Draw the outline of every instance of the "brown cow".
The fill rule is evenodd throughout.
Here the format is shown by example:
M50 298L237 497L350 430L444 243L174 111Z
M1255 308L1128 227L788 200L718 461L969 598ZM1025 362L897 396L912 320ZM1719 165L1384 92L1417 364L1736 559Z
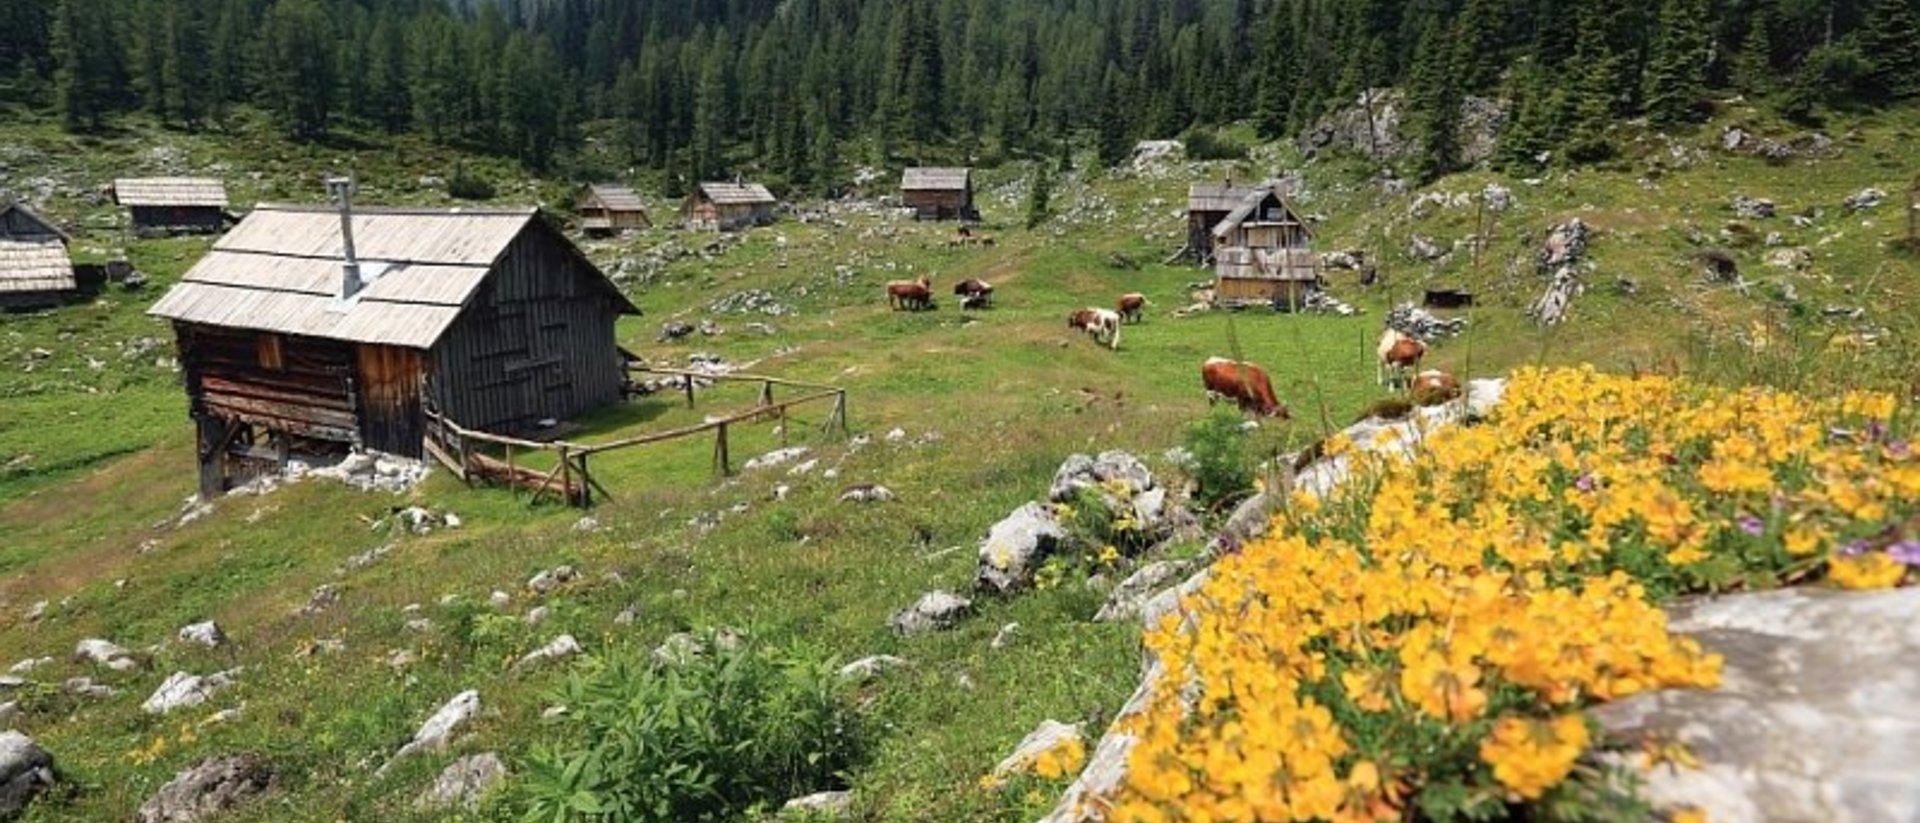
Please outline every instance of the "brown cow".
M1212 402L1223 398L1233 400L1243 412L1249 412L1259 416L1289 419L1290 415L1286 407L1277 400L1266 371L1256 365L1215 357L1207 360L1202 367L1203 383Z
M1414 377L1410 386L1410 393L1417 404L1432 405L1458 398L1461 393L1460 383L1454 375L1440 370L1427 370L1421 372Z
M1377 383L1386 386L1397 386L1406 382L1406 378L1417 368L1426 351L1426 346L1417 339L1393 328L1387 328L1383 333L1378 346Z
M925 274L912 281L891 281L886 285L889 307L893 309L920 310L932 308L931 279Z
M1106 345L1111 349L1117 350L1120 336L1120 317L1116 312L1098 308L1082 308L1070 314L1068 320L1068 327L1086 332L1099 343Z
M1117 303L1117 308L1123 322L1141 323L1144 318L1144 309L1147 304L1147 298L1141 293L1129 293L1120 297Z
M963 309L979 309L991 307L994 288L990 283L977 279L969 278L956 284L954 288L954 294L961 298L961 305Z

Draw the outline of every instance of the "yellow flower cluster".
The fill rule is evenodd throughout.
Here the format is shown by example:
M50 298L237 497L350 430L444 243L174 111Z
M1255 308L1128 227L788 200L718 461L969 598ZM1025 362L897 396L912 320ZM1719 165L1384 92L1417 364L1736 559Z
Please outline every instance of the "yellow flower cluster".
M1717 686L1720 660L1670 632L1656 600L1683 592L1800 581L1823 573L1838 586L1892 586L1903 581L1920 541L1905 518L1920 512L1920 461L1888 433L1899 409L1890 397L1860 393L1822 400L1762 389L1717 390L1663 377L1619 377L1585 368L1519 371L1494 417L1480 425L1423 431L1393 458L1354 453L1355 476L1321 498L1297 496L1267 536L1217 563L1203 588L1147 635L1147 646L1167 667L1147 710L1127 721L1137 739L1124 785L1102 803L1112 821L1397 821L1421 791L1450 786L1455 797L1499 793L1511 800L1537 800L1568 779L1591 744L1583 707L1652 689Z
M1085 743L1078 737L1068 739L1036 756L1029 767L1034 775L1047 780L1055 780L1075 774L1084 766L1086 759Z

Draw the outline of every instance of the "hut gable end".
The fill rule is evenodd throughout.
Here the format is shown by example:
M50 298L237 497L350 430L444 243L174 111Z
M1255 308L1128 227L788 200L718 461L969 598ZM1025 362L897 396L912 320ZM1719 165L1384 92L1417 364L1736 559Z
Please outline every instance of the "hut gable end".
M0 206L0 307L20 308L56 305L67 295L77 291L79 285L68 251L69 237L52 223L23 205L15 203Z

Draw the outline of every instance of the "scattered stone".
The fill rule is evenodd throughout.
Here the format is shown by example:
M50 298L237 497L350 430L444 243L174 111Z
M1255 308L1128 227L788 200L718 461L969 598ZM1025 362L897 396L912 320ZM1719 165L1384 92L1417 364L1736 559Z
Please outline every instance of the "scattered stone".
M530 626L537 626L544 622L550 613L549 607L543 605L532 608L525 614L523 619L526 624Z
M235 669L203 677L181 671L169 676L142 705L142 709L149 714L164 715L177 709L197 706L207 701L219 692L233 685L240 670Z
M1888 196L1886 192L1880 189L1871 187L1862 190L1844 200L1843 205L1848 211L1860 211L1875 208L1885 201Z
M503 609L509 607L512 602L511 596L504 591L494 590L489 594L489 603L495 607Z
M1767 256L1766 262L1769 267L1792 271L1803 271L1811 267L1813 259L1811 250L1804 247L1776 249Z
M581 653L583 649L571 634L562 634L544 646L529 653L518 660L513 669L518 670L552 661L565 659Z
M1557 270L1542 296L1530 305L1527 313L1539 326L1552 326L1564 321L1575 297L1585 292L1585 285L1572 265L1564 265Z
M24 617L29 622L38 622L45 616L49 607L48 601L44 600L40 600L33 604L25 613Z
M1127 578L1109 594L1108 600L1094 618L1095 622L1110 622L1137 618L1153 595L1170 585L1189 571L1189 564L1181 561L1157 561L1142 567Z
M789 800L782 806L781 815L794 814L835 818L847 815L852 809L852 793L848 791L827 791Z
M409 649L399 649L391 652L385 661L387 666L397 673L418 661L417 655Z
M410 632L419 633L428 633L434 630L434 623L430 619L422 617L407 620L404 624L404 628Z
M844 680L865 682L873 679L886 670L910 664L907 660L892 655L874 655L849 663L839 669L838 676Z
M337 603L339 599L339 592L333 584L322 584L313 591L308 602L297 612L302 616L310 616L317 615L327 610Z
M980 547L975 584L981 589L1001 594L1011 593L1031 583L1042 562L1068 540L1068 535L1052 510L1037 503L1027 503L992 527Z
M0 732L0 820L13 820L37 796L52 787L55 781L54 762L53 757L30 738L16 731Z
M480 800L487 794L505 783L506 771L503 763L497 754L489 752L462 758L447 766L436 779L433 786L419 796L414 806L421 811L455 808L473 811L478 809Z
M118 693L117 689L95 682L91 677L81 676L68 679L62 683L62 689L69 694L80 697L100 699L112 697Z
M1590 232L1584 221L1577 217L1552 229L1540 253L1538 268L1541 272L1551 272L1582 260L1586 253Z
M526 587L538 594L545 595L579 578L579 572L573 565L562 565L541 572L530 578Z
M991 773L995 779L1003 780L1030 770L1033 764L1041 755L1073 742L1085 742L1079 724L1065 724L1049 719L1044 721L1020 742L1013 752L995 766Z
M580 518L572 527L572 531L578 534L590 534L602 531L603 527L599 520L595 517L588 515Z
M140 663L124 648L103 639L91 638L80 641L76 646L75 657L77 661L94 663L115 671L128 671L139 667Z
M751 459L744 464L743 469L749 471L772 467L788 463L801 458L810 453L810 449L806 447L792 447L773 451Z
M1482 192L1483 199L1489 211L1496 213L1505 212L1514 206L1514 198L1510 189L1495 183L1489 183Z
M695 325L682 321L674 321L663 324L660 334L657 338L657 342L666 342L680 339L693 334L696 330Z
M1776 213L1776 203L1769 199L1749 197L1743 194L1734 196L1732 203L1732 208L1738 218L1751 220L1760 219L1772 219Z
M9 674L21 675L29 673L38 668L57 662L51 657L43 657L39 658L28 658L17 662L8 669Z
M622 611L618 613L614 619L616 625L626 626L631 625L636 622L641 612L641 606L637 603L629 603Z
M208 620L202 622L191 624L180 629L177 634L179 642L196 644L208 648L216 648L227 642L227 637L224 632L215 621Z
M876 484L862 484L849 487L842 491L839 500L843 502L888 502L895 499L895 495L891 490L884 486Z
M912 606L894 613L889 620L890 627L897 633L904 635L912 635L955 628L962 619L973 614L973 607L970 600L947 591L934 591L924 595Z
M349 557L336 572L337 575L342 575L368 567L392 551L396 547L391 542Z
M1017 637L1020 627L1019 622L1009 622L1001 627L989 643L990 649L999 650L1009 647Z
M888 432L885 436L886 441L892 443L899 443L905 441L907 437L907 433L901 428L896 427Z
M477 714L482 706L478 691L468 690L457 695L439 709L426 721L409 742L396 752L395 756L387 765L382 767L382 773L395 762L417 752L428 750L437 751L445 749L456 731Z
M136 815L136 823L197 823L223 813L269 790L274 783L274 772L263 758L253 753L206 760L181 772L141 806Z
M1423 235L1414 235L1410 242L1408 249L1408 255L1416 260L1429 261L1436 260L1445 255L1447 251L1432 239Z
M9 728L25 714L17 701L0 702L0 729Z

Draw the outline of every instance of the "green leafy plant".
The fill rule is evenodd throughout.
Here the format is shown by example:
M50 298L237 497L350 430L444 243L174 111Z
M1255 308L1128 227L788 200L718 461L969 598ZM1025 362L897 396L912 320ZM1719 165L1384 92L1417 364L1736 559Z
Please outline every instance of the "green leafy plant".
M491 200L498 193L492 182L470 171L462 165L449 176L446 183L448 194L456 199L471 200Z
M731 819L756 807L832 787L865 756L864 735L829 661L821 657L758 647L749 639L707 631L699 635L703 652L671 665L632 654L608 656L571 675L552 700L569 708L553 743L535 747L528 757L516 804L524 820L701 821Z
M1250 447L1248 432L1243 428L1240 414L1222 406L1188 427L1183 440L1184 446L1193 457L1192 476L1196 484L1195 499L1210 509L1242 496L1253 488L1256 467Z

